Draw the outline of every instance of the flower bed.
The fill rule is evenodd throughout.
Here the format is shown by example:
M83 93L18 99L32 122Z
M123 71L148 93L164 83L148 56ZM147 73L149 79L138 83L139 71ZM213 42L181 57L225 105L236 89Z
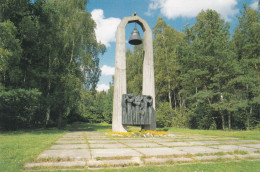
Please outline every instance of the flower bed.
M107 133L109 135L113 136L128 137L155 137L166 136L169 134L165 131L161 131L147 130L138 131L126 132L112 132L112 130L108 130Z

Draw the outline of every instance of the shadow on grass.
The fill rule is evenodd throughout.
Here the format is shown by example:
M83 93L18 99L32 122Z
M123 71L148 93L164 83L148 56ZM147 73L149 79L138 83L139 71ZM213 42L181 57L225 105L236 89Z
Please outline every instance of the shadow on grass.
M3 135L17 135L26 134L26 133L38 135L43 134L60 134L65 132L69 130L65 129L61 129L53 128L40 128L38 129L22 129L14 131L0 131L0 134Z
M74 123L67 125L64 129L52 128L48 128L30 129L22 129L14 131L1 131L0 129L0 134L3 135L19 135L28 133L37 135L44 134L59 134L63 133L67 131L98 131L105 132L108 130L112 129L111 124L103 123L97 123L93 124L81 122L74 122Z
M102 131L104 132L111 129L111 127L112 129L111 124L103 123L97 123L93 124L80 122L76 122L70 125L70 129L68 130L73 131Z

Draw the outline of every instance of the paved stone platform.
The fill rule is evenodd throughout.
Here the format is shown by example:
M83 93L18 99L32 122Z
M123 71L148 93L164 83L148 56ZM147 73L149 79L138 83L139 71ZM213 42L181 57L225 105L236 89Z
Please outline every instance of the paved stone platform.
M187 163L210 162L218 161L221 159L229 161L236 160L260 160L260 140L241 140L234 138L196 135L188 134L171 133L166 137L141 138L119 137L113 137L101 132L89 132L78 131L74 132L69 132L59 139L47 150L43 151L33 163L24 164L26 169L35 169L48 168L46 169L57 168L83 169L117 167L154 165L175 164Z

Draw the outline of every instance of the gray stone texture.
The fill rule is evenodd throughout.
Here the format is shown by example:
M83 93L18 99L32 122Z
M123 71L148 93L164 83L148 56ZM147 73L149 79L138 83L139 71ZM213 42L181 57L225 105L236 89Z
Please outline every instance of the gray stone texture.
M115 66L114 85L113 109L112 130L119 132L126 132L126 126L122 124L122 108L121 104L122 100L122 95L127 93L126 86L126 62L125 39L125 28L128 23L136 22L141 26L144 32L143 48L144 52L143 69L143 87L142 94L152 96L153 100L153 107L155 110L155 89L154 72L153 49L153 43L152 32L147 22L138 16L131 16L129 17L125 17L117 27L116 44ZM156 129L156 124L155 123L144 129Z
M171 148L164 147L160 148L136 148L134 149L142 153L147 156L158 156L162 155L160 156L169 155L173 155L186 154L186 153L180 150L173 149Z
M228 152L233 151L240 151L253 152L257 151L257 149L245 147L238 145L215 145L217 146L212 146L210 147L216 148L222 151Z
M86 149L67 149L69 150L63 149L65 150L47 150L41 153L38 157L38 159L44 158L49 159L47 158L56 159L66 159L77 160L90 159L90 151Z
M140 165L144 163L140 160L140 157L134 157L130 159L126 159L112 160L91 160L87 162L87 165L90 167L99 167L111 165L109 166L125 166L133 164L138 164Z
M74 139L76 140L57 140L56 143L66 144L70 144L81 143L86 143L86 140L80 140Z
M33 163L29 163L25 164L25 168L40 167L85 167L87 163L84 161L66 161L62 162L49 162Z
M132 149L128 148L123 148L125 149L91 149L92 154L93 158L102 157L125 157L134 156L138 157L143 155L138 152Z
M126 148L126 146L122 144L118 143L104 144L99 144L93 143L95 144L90 144L90 147L93 148L105 148L103 149L110 148Z
M192 137L192 135L187 135L187 137L193 138L193 140L183 141L169 137L151 138L129 138L115 137L111 138L99 132L70 132L72 133L66 134L61 138L68 137L73 138L75 135L75 141L71 140L65 144L64 143L51 145L51 147L40 154L34 163L27 163L24 167L28 169L36 167L45 167L49 169L53 167L71 168L75 167L92 168L119 167L140 165L159 164L185 163L204 162L212 162L216 161L220 158L229 161L240 159L238 160L260 160L260 154L259 152L260 144L259 140L242 140L236 139L228 140L228 138L224 139L219 139L219 137L214 137L215 140L212 140L213 137L198 136ZM78 137L83 137L86 133L87 138L92 137L90 140L86 139L84 144L78 144L72 143L78 140ZM246 155L241 151L247 151ZM174 134L178 139L177 134ZM185 135L180 136L185 138ZM221 152L225 154L223 156Z
M88 147L88 145L86 144L62 144L60 145L52 145L50 149L87 149Z

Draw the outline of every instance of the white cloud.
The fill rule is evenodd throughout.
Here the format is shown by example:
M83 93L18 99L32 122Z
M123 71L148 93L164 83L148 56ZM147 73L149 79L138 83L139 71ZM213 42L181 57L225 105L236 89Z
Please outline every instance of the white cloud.
M257 0L253 2L250 6L252 8L256 10L258 9L258 1Z
M98 42L99 41L105 45L107 47L111 46L110 45L110 42L115 42L116 38L116 33L117 27L121 21L119 18L115 18L109 17L111 18L106 18L104 17L104 13L102 9L94 9L91 13L93 19L96 23L96 27L95 31Z
M97 86L96 90L100 92L102 91L106 91L107 92L109 88L109 86L105 84L97 84Z
M114 67L106 66L108 65L103 65L101 69L102 73L102 75L108 76L113 75L114 75L115 71L115 68Z
M198 13L202 10L212 9L217 11L217 12L221 14L221 16L228 20L240 11L234 7L237 5L237 0L150 0L150 4L149 5L147 14L149 15L154 10L160 9L161 14L168 18L169 19L175 19L179 17L187 18L191 18L196 17Z

